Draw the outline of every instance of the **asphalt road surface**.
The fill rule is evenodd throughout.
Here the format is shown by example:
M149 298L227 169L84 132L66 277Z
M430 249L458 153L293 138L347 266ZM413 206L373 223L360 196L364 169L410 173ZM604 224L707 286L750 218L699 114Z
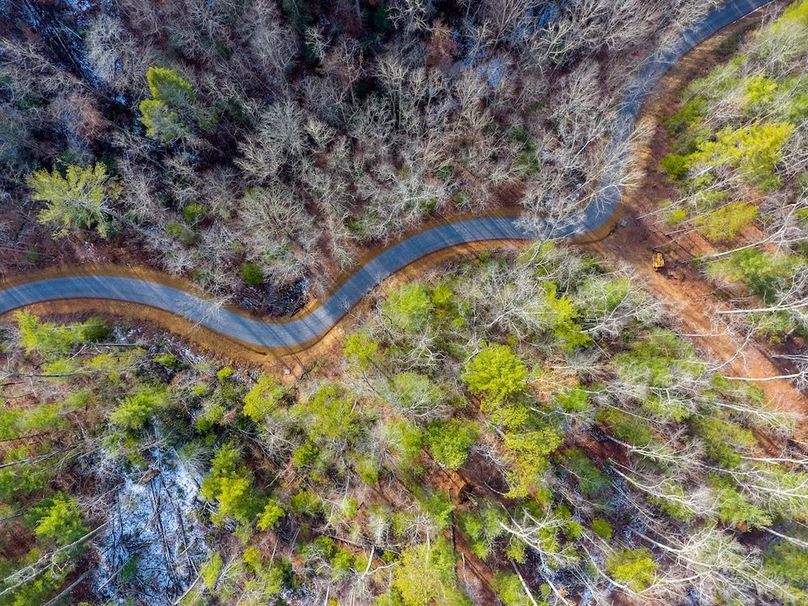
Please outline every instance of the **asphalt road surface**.
M443 249L474 242L497 240L530 240L538 237L563 238L593 231L604 225L613 213L621 197L620 178L624 171L627 157L621 156L611 167L599 189L599 193L583 212L555 225L542 224L525 227L519 217L485 216L448 222L419 232L384 250L365 264L325 301L311 312L295 320L270 322L255 319L216 305L205 299L168 285L135 278L105 275L82 275L48 278L19 284L0 291L0 315L27 305L55 300L93 298L143 304L176 314L223 335L262 349L293 349L317 340L331 328L376 285L397 271L422 257ZM639 68L619 110L610 144L620 149L633 132L642 103L668 68L692 48L727 25L767 4L771 0L728 0L683 34L674 45L649 57Z

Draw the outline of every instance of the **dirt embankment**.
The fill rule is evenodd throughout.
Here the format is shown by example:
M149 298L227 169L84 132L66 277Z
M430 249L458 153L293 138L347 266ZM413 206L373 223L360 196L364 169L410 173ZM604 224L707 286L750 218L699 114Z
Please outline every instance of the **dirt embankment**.
M665 119L677 110L679 94L690 81L707 73L711 67L727 59L739 37L762 19L761 14L754 14L738 22L691 51L663 78L639 119L649 127L650 139L639 144L636 152L644 170L642 181L625 194L620 208L606 229L580 243L582 249L595 253L611 266L628 265L636 272L644 287L655 293L671 311L670 322L693 341L718 370L730 376L750 378L763 389L774 407L803 415L808 412L808 399L788 380L774 378L794 371L774 356L773 347L756 339L748 339L742 330L730 325L713 312L728 307L721 293L694 267L692 260L696 256L715 252L710 242L695 233L679 234L657 221L660 202L675 196L675 191L659 167L659 161L669 152L670 140L664 125ZM657 272L652 267L653 250L663 250L666 256L667 271ZM806 434L804 425L800 435Z

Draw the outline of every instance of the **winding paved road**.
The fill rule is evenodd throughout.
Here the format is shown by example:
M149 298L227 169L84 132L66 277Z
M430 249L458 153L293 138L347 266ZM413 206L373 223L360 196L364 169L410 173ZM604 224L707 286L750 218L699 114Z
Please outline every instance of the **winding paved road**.
M497 240L526 240L538 237L564 238L593 231L604 225L615 210L621 195L619 183L627 159L624 155L611 168L601 186L601 192L584 211L561 224L535 226L530 230L523 226L518 217L487 216L454 221L421 231L380 252L349 278L324 303L302 317L288 321L265 322L216 305L203 298L169 285L133 277L105 275L80 275L46 278L15 285L0 291L0 315L27 305L56 300L87 298L142 304L173 313L244 344L266 350L298 349L319 339L374 287L387 277L420 258L443 249L474 242ZM612 145L623 146L633 131L642 103L667 69L692 48L727 25L765 5L772 0L728 0L687 31L674 45L649 57L640 67L618 113L618 119L612 133Z

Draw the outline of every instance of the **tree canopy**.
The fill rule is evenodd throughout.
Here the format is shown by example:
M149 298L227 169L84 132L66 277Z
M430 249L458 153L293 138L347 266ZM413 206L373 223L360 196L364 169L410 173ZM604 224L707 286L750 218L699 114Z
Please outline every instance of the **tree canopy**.
M116 223L111 214L112 208L111 203L121 194L121 189L116 179L109 175L106 166L102 163L98 162L91 166L69 165L63 174L56 169L35 171L28 179L32 199L45 202L46 206L38 215L39 221L55 227L57 236L65 236L75 229L93 229L103 238L109 237L115 229Z

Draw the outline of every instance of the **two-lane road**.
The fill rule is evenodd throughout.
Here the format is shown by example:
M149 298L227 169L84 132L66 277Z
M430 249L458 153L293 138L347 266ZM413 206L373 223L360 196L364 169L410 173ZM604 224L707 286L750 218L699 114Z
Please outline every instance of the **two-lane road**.
M0 315L27 305L65 299L101 299L146 305L175 314L249 346L270 350L298 349L321 338L356 304L374 287L392 274L422 257L447 248L481 241L534 239L538 235L521 226L518 217L484 216L445 223L421 231L390 246L371 259L353 274L319 306L300 318L287 321L262 321L216 305L211 301L167 284L138 278L115 275L76 275L47 278L17 284L0 291ZM728 0L683 34L675 44L651 56L640 66L620 108L618 119L612 133L612 145L621 145L631 136L642 104L666 70L692 48L727 25L767 4L771 0ZM627 158L623 158L612 166L600 189L601 193L584 211L564 224L541 230L544 237L562 238L593 231L604 225L613 213L621 197L619 183Z

